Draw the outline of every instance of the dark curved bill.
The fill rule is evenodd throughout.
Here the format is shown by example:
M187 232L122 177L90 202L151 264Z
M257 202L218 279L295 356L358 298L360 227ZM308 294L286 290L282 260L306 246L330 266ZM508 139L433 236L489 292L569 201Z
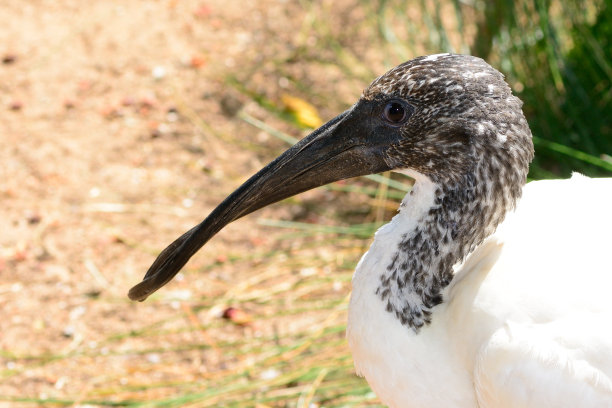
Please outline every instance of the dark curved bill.
M227 224L260 208L313 188L339 180L358 176L386 171L391 169L383 157L389 140L371 140L373 133L369 104L360 102L352 108L333 119L290 148L262 169L226 198L205 220L182 235L160 253L145 275L143 281L131 288L128 295L131 300L143 301L151 294L169 282L201 247Z

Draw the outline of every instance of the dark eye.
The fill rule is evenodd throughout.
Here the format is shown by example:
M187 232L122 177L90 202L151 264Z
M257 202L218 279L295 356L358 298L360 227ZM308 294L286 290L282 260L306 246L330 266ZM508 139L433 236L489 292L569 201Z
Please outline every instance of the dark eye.
M387 121L392 124L401 124L405 120L407 116L406 109L401 103L397 102L388 102L385 107L383 113L383 118Z

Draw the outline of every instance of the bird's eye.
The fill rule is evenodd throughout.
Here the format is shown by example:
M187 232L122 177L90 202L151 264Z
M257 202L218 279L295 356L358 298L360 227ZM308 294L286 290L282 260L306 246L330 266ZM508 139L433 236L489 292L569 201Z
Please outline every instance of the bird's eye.
M398 125L405 121L407 115L406 108L400 103L396 101L392 101L387 103L383 111L383 118L388 122L392 124Z

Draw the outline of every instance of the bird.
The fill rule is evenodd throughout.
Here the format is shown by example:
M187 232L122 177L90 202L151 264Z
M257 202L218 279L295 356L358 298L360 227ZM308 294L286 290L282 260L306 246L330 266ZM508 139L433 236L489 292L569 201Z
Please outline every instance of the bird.
M402 172L415 180L393 219L376 232L370 247L360 260L354 273L348 314L347 337L357 373L363 375L383 403L394 408L482 407L612 407L612 245L612 178L591 178L575 173L569 179L526 182L534 151L531 132L519 101L500 72L478 57L455 54L435 54L406 61L374 80L350 108L317 129L269 163L226 198L210 215L163 250L140 282L129 291L130 299L142 301L169 281L208 240L230 222L277 201L334 181L384 171Z

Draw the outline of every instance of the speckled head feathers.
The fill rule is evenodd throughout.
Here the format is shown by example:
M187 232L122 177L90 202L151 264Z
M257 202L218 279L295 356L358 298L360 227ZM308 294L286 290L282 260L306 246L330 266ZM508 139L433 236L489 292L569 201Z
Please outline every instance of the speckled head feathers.
M502 74L479 58L461 55L442 54L417 58L400 65L378 78L363 92L362 99L368 103L386 103L395 100L410 106L410 116L400 128L401 137L388 146L386 160L395 168L401 168L425 177L437 185L434 204L412 230L405 232L395 254L380 277L380 285L376 291L388 311L396 316L401 323L416 330L431 321L432 308L443 301L442 291L453 279L453 265L460 261L493 232L520 197L533 153L530 129L521 109L522 102L513 95Z
M448 54L437 54L413 59L401 64L374 80L370 86L363 92L363 99L373 99L382 95L406 98L417 98L422 101L431 102L443 96L450 97L467 93L474 93L479 96L488 95L507 96L512 92L505 82L503 75L480 58L466 55ZM496 87L489 90L489 85Z
M397 98L406 101L413 109L412 115L402 127L403 138L400 143L390 146L388 159L396 167L404 165L434 179L456 179L480 165L515 169L519 178L509 181L522 187L533 153L530 129L521 109L523 103L513 95L502 74L481 59L473 56L449 54L439 54L414 59L397 66L378 78L363 92L362 99L367 101L386 100Z

